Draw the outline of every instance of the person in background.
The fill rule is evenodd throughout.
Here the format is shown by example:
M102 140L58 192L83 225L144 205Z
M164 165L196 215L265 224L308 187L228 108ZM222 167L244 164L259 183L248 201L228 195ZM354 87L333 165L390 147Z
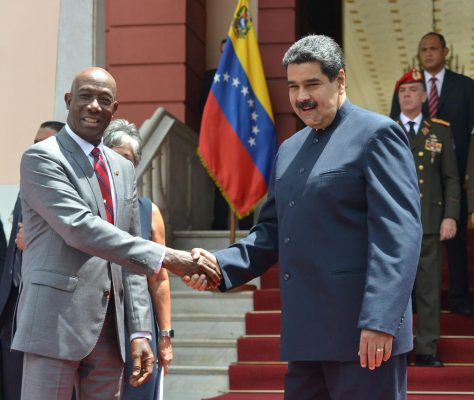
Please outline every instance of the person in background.
M423 113L426 117L437 118L449 122L453 137L457 162L459 180L461 187L461 195L460 212L456 235L451 239L446 241L449 271L449 282L448 303L450 311L462 315L470 315L474 313L469 293L469 280L467 250L467 207L466 192L464 188L464 180L471 137L471 132L474 122L474 80L467 76L459 74L446 68L446 60L449 53L444 36L437 32L429 32L421 38L418 49L418 55L420 63L423 69L422 74L426 85L428 98L422 107ZM397 90L393 96L390 117L396 120L400 117L400 107Z
M23 238L21 203L20 195L18 195L12 214L12 225L0 286L0 329L1 349L2 359L1 357L3 388L3 394L5 399L14 400L20 400L21 396L22 366L23 368L23 353L11 349L12 330L15 308L18 298L21 278L22 256L22 252L24 247ZM64 123L57 121L46 121L41 124L35 136L34 141L35 144L55 135L64 127Z
M225 292L262 274L278 261L281 293L281 358L289 363L285 379L285 399L380 400L406 400L406 353L412 349L412 314L410 296L415 278L421 242L420 206L416 173L407 138L400 126L388 118L354 106L347 97L344 56L338 44L328 36L313 35L302 38L292 45L282 59L286 69L290 102L294 111L307 126L282 143L277 154L269 185L268 196L249 235L230 247L212 254L202 249L192 249L195 260L204 257L222 270L223 278L219 289ZM195 275L184 279L189 286L199 290L207 287L207 277Z
M422 113L422 105L427 98L423 76L416 68L405 73L396 84L401 111L398 122L407 134L416 166L420 191L421 217L423 232L421 254L416 277L414 295L417 313L415 345L416 358L415 363L420 366L442 367L442 363L437 356L437 343L440 333L441 276L443 253L442 242L453 238L456 233L457 222L459 218L460 200L460 189L456 158L454 151L452 135L448 123L439 119L424 117Z
M171 342L174 332L171 328L171 307L169 278L166 270L162 268L156 279L148 278L148 285L154 311L159 330L157 334L156 324L153 324L151 347L157 356L159 366L163 366L166 375L173 356ZM140 163L142 150L142 142L137 129L135 125L123 119L116 119L111 122L104 133L104 145L110 148L132 162L135 167ZM153 241L165 245L165 227L163 219L158 207L147 198L138 197L141 228L141 236L145 239ZM156 368L151 380L136 388L125 382L123 400L154 400L157 392L158 372ZM131 374L132 362L130 348L127 342L126 350L125 375ZM155 318L152 313L151 317L154 322Z

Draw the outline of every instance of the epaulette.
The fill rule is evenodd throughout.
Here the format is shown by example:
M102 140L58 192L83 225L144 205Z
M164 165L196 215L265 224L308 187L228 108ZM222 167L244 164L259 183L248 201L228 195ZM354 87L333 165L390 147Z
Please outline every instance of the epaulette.
M433 122L441 124L449 127L450 125L451 124L447 121L441 119L435 118L431 118L431 122L432 120Z

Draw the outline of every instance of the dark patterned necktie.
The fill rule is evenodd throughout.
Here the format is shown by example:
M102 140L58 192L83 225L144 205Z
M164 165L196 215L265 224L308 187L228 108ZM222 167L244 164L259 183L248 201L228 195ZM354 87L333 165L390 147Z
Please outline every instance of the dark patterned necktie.
M437 113L438 109L439 101L439 96L436 84L437 80L437 78L433 77L429 79L431 83L431 88L429 98L429 113L431 118L435 117Z
M107 166L99 148L97 146L90 152L94 159L93 165L96 176L98 180L103 199L106 212L107 221L112 224L114 224L114 215L112 197L110 181L109 179Z
M414 130L415 123L414 121L410 121L408 122L409 128L408 135L413 139L416 135L415 128Z

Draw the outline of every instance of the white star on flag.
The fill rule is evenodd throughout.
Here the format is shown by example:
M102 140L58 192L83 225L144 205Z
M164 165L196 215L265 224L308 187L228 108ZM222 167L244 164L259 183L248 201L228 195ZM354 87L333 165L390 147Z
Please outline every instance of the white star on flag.
M258 114L254 111L251 115L251 119L255 121L257 120L258 116Z
M214 77L214 82L220 82L220 76L217 72Z
M241 92L245 97L249 92L249 91L247 86L243 86Z
M247 101L248 105L250 108L254 106L255 101L253 99L249 98Z
M226 71L223 75L223 78L225 82L228 82L230 77L230 76Z
M249 138L248 142L251 147L256 145L256 139L252 137L250 138Z
M258 135L258 134L260 131L258 127L259 126L253 126L252 129L252 133L256 135Z
M240 82L238 78L233 78L232 82L232 86L238 87L240 84Z

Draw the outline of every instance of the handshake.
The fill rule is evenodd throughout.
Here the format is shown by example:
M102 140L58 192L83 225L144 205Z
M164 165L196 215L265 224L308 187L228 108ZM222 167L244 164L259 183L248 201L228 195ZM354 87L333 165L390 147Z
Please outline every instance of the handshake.
M182 278L186 285L196 290L212 289L218 287L222 278L222 272L216 258L212 253L200 248L196 248L192 249L191 253L184 251L167 248L165 256L163 260L163 267L174 274Z

